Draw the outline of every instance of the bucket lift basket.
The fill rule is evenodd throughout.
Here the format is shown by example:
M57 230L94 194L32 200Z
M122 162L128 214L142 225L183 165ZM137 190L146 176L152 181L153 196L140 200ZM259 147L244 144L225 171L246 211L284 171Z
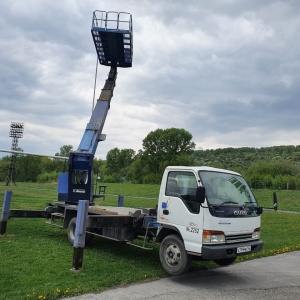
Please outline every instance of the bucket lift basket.
M119 67L132 67L132 56L133 52L132 35L132 18L131 14L124 12L107 12L98 10L93 13L93 19L91 31L100 64L108 66Z

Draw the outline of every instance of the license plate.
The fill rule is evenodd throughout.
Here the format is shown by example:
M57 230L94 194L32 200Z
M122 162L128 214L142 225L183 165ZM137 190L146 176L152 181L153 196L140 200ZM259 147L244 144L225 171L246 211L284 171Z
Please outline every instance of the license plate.
M238 247L237 249L237 253L241 253L250 252L251 250L251 246L245 246L241 247Z

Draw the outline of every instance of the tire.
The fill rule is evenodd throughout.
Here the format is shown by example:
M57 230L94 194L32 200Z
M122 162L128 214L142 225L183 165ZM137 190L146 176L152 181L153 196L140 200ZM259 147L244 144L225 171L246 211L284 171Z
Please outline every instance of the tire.
M172 234L165 237L162 242L160 246L159 254L161 263L163 267L167 273L174 276L183 274L189 271L191 265L192 259L190 255L188 255L185 249L184 244L180 237L176 234Z
M236 259L236 257L231 257L233 258L227 258L214 260L215 263L221 266L227 266L233 263L234 263L234 262Z
M68 239L71 245L73 246L75 237L76 221L76 217L73 217L70 221L68 225ZM93 236L94 235L86 233L85 242L85 246L88 246L92 242Z

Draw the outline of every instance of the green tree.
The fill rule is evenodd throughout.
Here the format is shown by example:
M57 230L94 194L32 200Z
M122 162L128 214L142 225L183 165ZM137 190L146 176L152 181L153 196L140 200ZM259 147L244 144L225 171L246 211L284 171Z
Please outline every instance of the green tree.
M94 173L95 175L100 177L102 179L104 177L105 173L106 162L100 159L94 158Z
M123 149L121 150L117 148L114 148L107 153L106 160L106 175L111 177L109 178L114 178L114 181L120 181L122 177L126 178L128 175L128 171L129 167L132 163L134 161L135 151L131 149Z
M54 171L59 173L62 172L66 172L68 167L68 162L65 160L57 159L53 159L52 164L52 169L49 171ZM69 157L71 151L72 153L73 149L73 146L71 145L64 145L60 147L60 151L54 154L56 155L54 156Z
M73 146L71 145L62 145L64 146L60 147L60 152L56 153L55 152L55 156L69 157L70 152L74 151L73 150Z
M106 168L107 172L111 174L114 173L118 173L119 167L120 169L119 163L120 149L116 148L114 148L109 151L106 156Z
M150 172L148 166L145 161L142 157L143 155L143 153L140 149L139 152L135 155L134 160L128 168L128 179L134 183L147 183L147 177ZM154 181L150 181L150 183L154 183Z
M37 176L42 173L42 158L38 156L28 155L24 155L17 157L16 166L16 181L25 182L36 182L37 180Z
M135 155L135 151L132 149L122 149L119 156L118 161L122 169L123 168L127 167L133 162Z
M273 178L277 175L293 175L293 176L297 173L296 171L296 167L292 162L286 161L280 160L282 161L269 161L265 160L263 161L255 162L248 167L247 175L264 175L262 176L268 175L272 175Z
M192 152L195 147L195 143L192 140L192 135L187 131L183 129L171 128L165 130L159 129L152 131L147 135L143 141L143 159L148 166L150 172L160 176L167 165L173 165L180 164L189 165L192 161L190 157Z
M3 183L7 177L10 163L10 156L3 156L5 157L1 158L0 163L0 179Z

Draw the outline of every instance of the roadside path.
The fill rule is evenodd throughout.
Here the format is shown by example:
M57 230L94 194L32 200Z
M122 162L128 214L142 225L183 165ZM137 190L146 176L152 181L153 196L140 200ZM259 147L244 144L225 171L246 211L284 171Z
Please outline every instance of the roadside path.
M227 267L220 267L215 269L198 271L175 277L168 277L156 281L130 285L109 290L96 294L92 293L76 297L68 298L68 300L134 300L138 299L145 300L155 299L162 300L180 300L184 299L195 300L203 299L206 300L255 300L260 299L269 300L289 300L300 299L300 251L293 252L237 263Z

